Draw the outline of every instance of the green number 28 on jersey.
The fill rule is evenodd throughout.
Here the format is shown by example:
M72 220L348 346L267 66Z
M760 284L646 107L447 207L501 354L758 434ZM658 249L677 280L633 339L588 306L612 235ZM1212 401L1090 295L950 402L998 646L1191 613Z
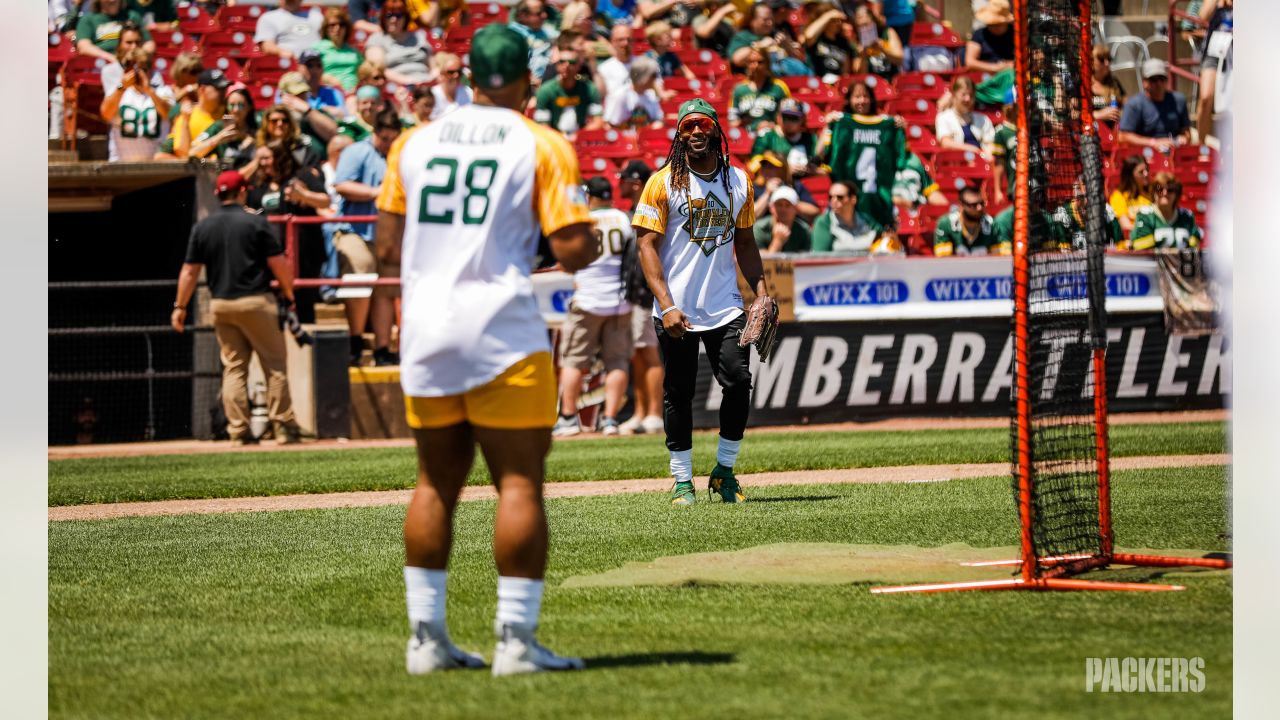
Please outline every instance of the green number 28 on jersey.
M484 224L490 209L489 190L496 178L499 162L493 159L477 159L469 163L463 172L462 188L458 188L459 163L456 158L436 157L427 162L426 168L434 182L430 182L421 189L418 221L422 223L453 224L459 213L464 224L473 225Z

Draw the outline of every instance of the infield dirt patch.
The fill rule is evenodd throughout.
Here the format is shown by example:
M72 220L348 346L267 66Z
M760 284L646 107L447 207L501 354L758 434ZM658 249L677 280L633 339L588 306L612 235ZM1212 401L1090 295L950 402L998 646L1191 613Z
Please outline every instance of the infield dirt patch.
M197 500L180 500L49 507L48 521L97 520L131 517L234 512L259 512L406 505L411 494L410 490L354 492ZM858 483L925 483L967 478L999 476L1009 473L1008 463L924 465L746 474L739 477L746 489L780 485L812 485ZM549 498L578 497L667 491L673 483L669 477L637 480L554 482L545 485L545 496ZM1229 464L1230 455L1202 455L1126 457L1111 459L1111 469L1118 470L1185 467ZM463 493L463 501L496 499L496 490L491 486L467 486Z

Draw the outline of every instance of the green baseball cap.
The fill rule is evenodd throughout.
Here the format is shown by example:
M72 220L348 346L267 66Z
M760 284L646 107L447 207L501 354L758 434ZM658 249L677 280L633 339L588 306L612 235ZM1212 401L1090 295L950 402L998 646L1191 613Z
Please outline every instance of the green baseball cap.
M528 75L530 51L528 43L524 36L502 24L492 23L480 29L473 37L469 56L472 81L476 86L486 89L496 89L507 86L519 78Z
M683 103L680 107L678 113L677 125L678 127L689 114L700 114L705 115L718 123L718 116L716 110L706 101L700 98L694 98Z

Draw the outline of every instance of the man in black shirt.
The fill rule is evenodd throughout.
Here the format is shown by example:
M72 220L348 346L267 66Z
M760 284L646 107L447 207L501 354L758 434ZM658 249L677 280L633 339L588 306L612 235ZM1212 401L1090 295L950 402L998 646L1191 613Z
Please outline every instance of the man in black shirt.
M251 355L256 352L267 379L268 415L278 444L298 443L299 432L291 405L286 369L286 352L277 303L271 291L272 275L279 281L282 297L293 306L293 276L279 240L264 217L250 213L244 207L247 193L244 178L235 170L220 173L214 189L223 205L192 229L170 322L176 331L183 332L190 300L202 269L207 267L208 282L212 296L211 313L223 365L222 398L233 446L254 443L249 426L250 414L247 379Z

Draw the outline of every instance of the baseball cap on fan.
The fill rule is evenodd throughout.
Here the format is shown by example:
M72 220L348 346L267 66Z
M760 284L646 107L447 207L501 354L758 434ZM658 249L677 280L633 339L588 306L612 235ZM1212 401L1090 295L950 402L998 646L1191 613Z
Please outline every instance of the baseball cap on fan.
M1143 62L1141 67L1143 78L1148 79L1154 77L1168 77L1167 65L1164 61L1157 59L1150 59Z
M197 77L197 84L215 87L219 90L226 90L232 83L221 70L215 68L203 70Z
M498 89L506 86L529 73L530 47L524 36L504 25L493 23L483 27L473 35L469 57L473 84L483 89Z
M779 112L782 116L800 119L805 118L805 107L803 103L793 98L786 98L779 103Z

